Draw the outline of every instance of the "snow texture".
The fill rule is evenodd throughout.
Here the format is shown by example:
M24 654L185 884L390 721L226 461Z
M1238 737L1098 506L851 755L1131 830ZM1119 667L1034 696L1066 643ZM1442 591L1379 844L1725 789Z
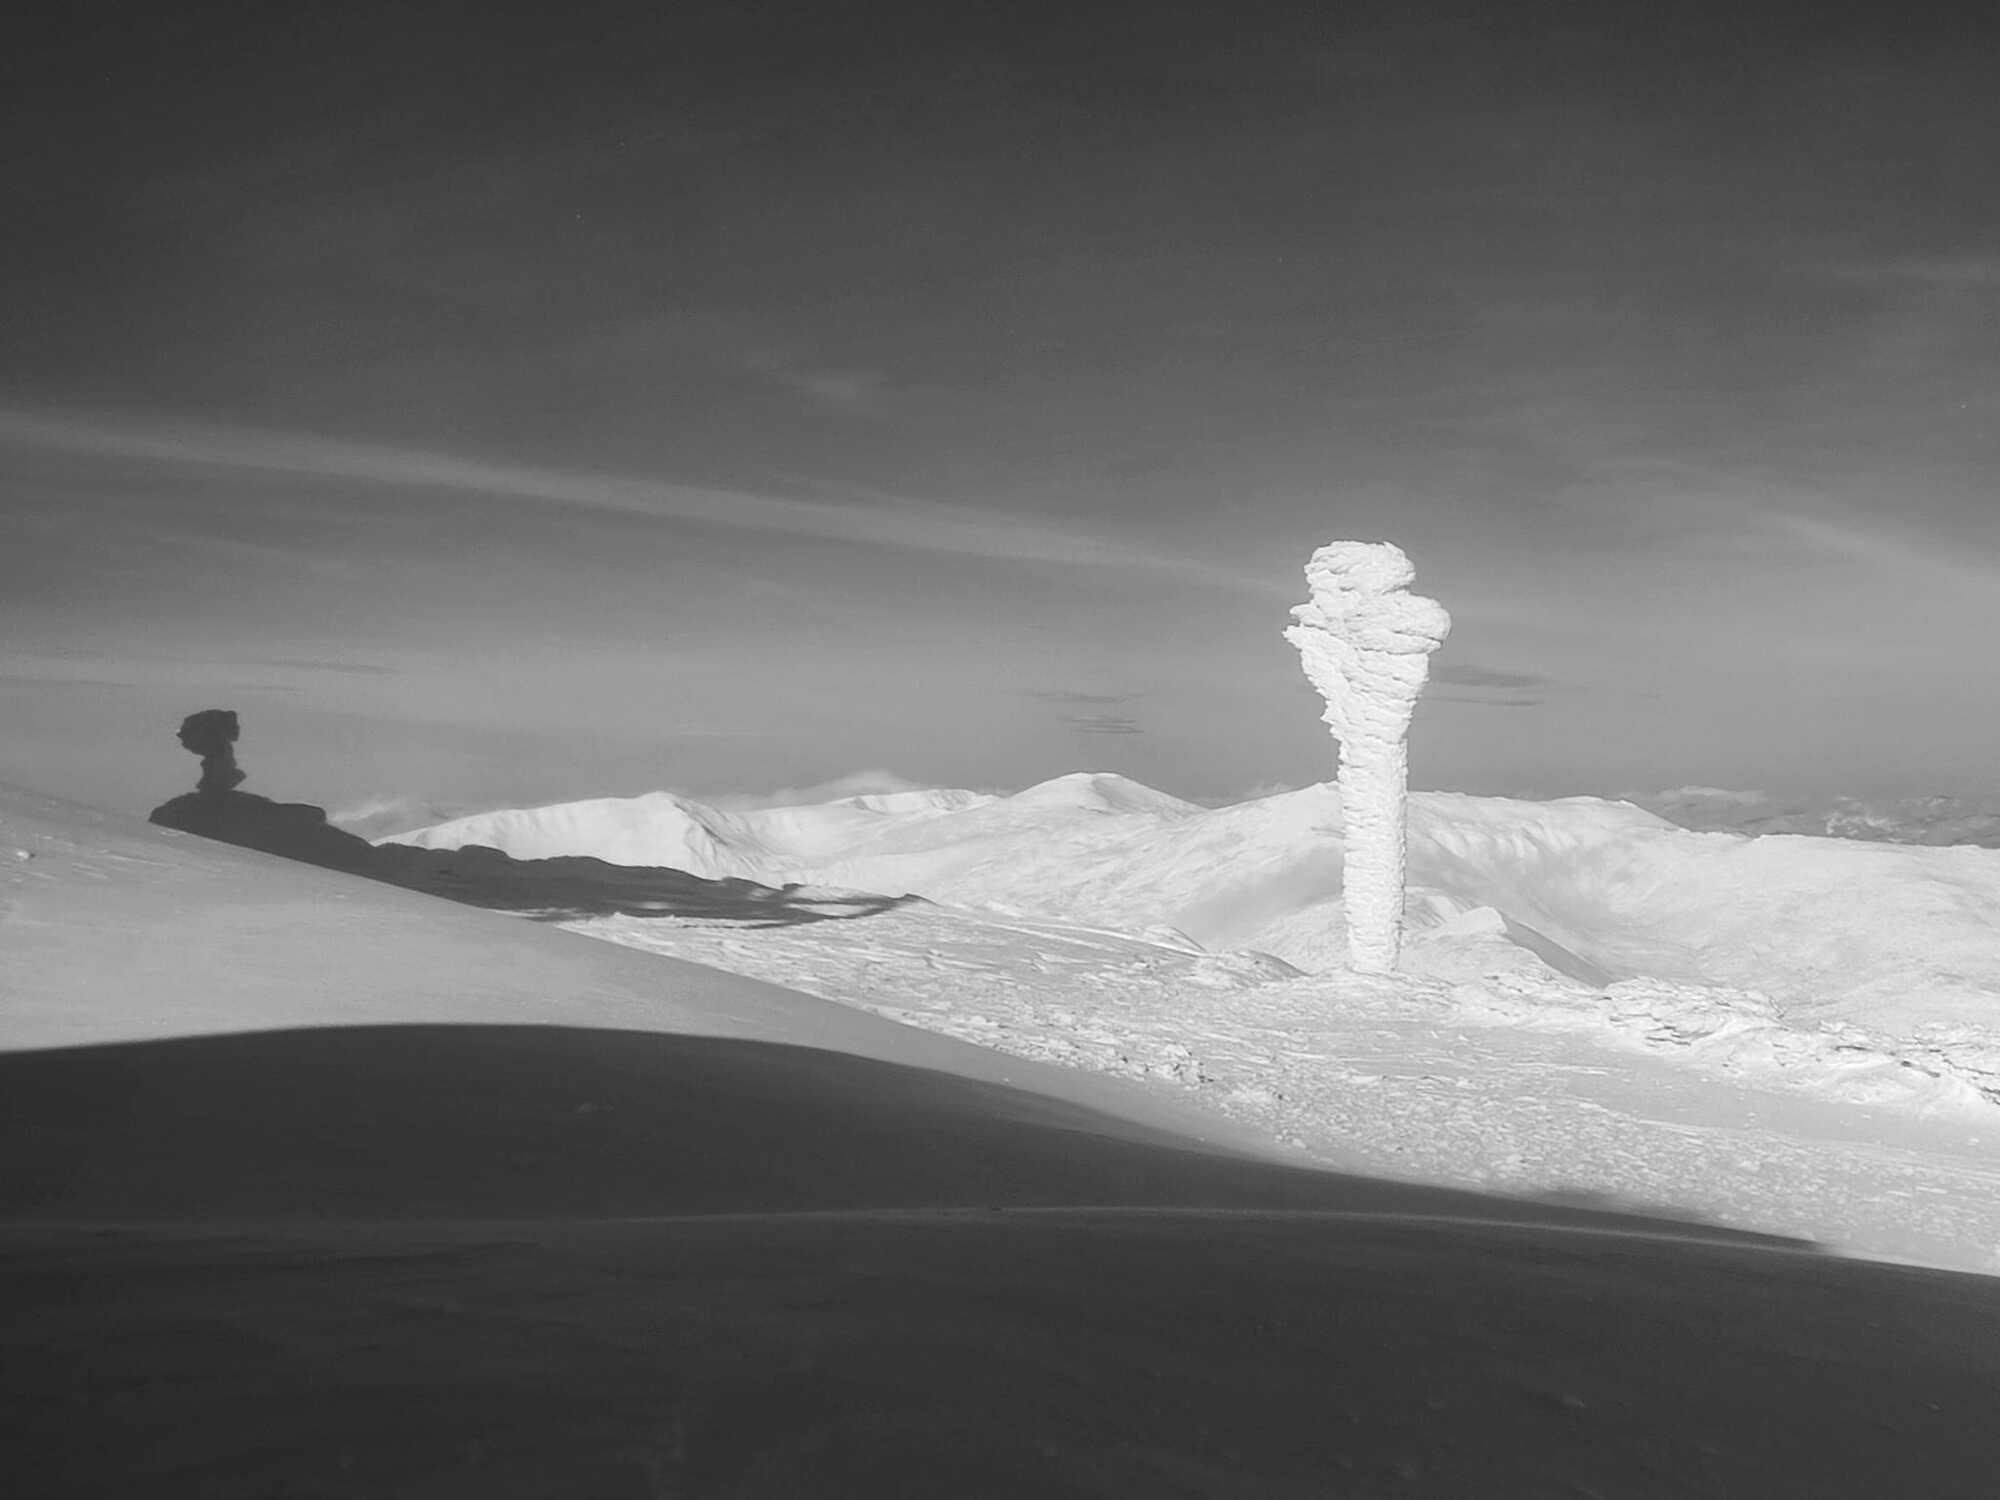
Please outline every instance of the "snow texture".
M1319 549L1305 568L1312 600L1292 610L1296 623L1286 629L1286 638L1300 651L1308 678L1327 703L1323 716L1339 744L1337 778L1345 823L1345 884L1349 962L1359 971L1390 972L1398 965L1404 910L1408 729L1429 670L1429 656L1443 644L1451 627L1448 614L1437 601L1408 593L1416 571L1401 549L1390 543L1334 542Z
M1905 1040L2000 1024L2000 851L1687 831L1631 804L1581 796L1544 802L1419 791L1408 796L1408 965L1415 973L1469 981L1495 966L1578 983L1599 994L1615 980L1653 979L1769 996L1791 1025L1854 1024ZM640 798L486 814L397 838L432 849L488 844L518 859L579 856L785 885L883 893L1136 933L1171 928L1206 950L1267 952L1308 973L1326 973L1343 963L1342 808L1335 787L1321 784L1215 809L1180 801L1113 774L1070 775L1004 798L941 789L880 812L845 803L728 813L673 798L673 817L655 842L653 814L668 799ZM1499 931L1473 932L1465 923L1484 908L1505 920Z
M737 813L737 830L693 803L682 813L763 846L723 849L770 887L576 861L508 867L499 851L450 861L468 886L492 878L540 921L519 922L107 815L1 792L0 1049L330 1025L557 1025L744 1037L845 1051L1025 1086L1191 1134L1256 1142L1351 1172L1569 1201L1666 1209L1719 1224L1806 1237L1854 1253L1967 1270L2000 1271L2000 852L1690 833L1630 805L1580 797L1546 804L1428 792L1410 797L1411 939L1400 974L1356 974L1341 962L1339 805L1331 785L1206 810L1111 775L1073 775L1007 798L950 792ZM499 839L614 838L649 805L641 798L580 813L537 810L469 829ZM926 900L855 898L855 889L922 893ZM620 892L616 903L575 899L597 885ZM578 944L549 923L610 942Z

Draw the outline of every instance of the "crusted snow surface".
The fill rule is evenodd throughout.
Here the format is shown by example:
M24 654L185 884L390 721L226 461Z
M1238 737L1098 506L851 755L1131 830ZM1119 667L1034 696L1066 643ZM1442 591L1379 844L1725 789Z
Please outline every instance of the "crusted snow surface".
M1020 1057L1125 1078L1186 1097L1323 1165L1365 1173L1657 1212L1812 1238L1854 1254L2000 1273L2000 1111L1962 1080L1915 1057L1814 1042L1725 994L1618 983L1615 1019L1592 1016L1590 991L1520 974L1476 983L1340 971L1308 976L1266 953L1207 953L1171 930L1145 934L919 903L863 919L756 928L704 918L611 916L564 924L587 935L750 975Z
M1416 973L1476 980L1481 964L1555 974L1599 989L1614 980L1649 979L1762 994L1788 1024L1848 1023L1893 1036L1953 1036L2000 1027L2000 850L1850 842L1820 837L1692 833L1627 803L1582 797L1540 802L1422 791L1409 796L1408 965ZM625 864L663 864L701 874L901 895L1133 931L1172 927L1210 950L1258 949L1312 973L1339 968L1345 957L1346 820L1338 788L1325 784L1209 810L1118 777L1069 776L1009 797L939 792L910 810L875 811L848 803L728 814L677 798L592 802L484 816L401 837L432 848L487 843L521 858L584 854ZM653 810L664 802L705 833L683 864L654 835ZM1498 928L1463 927L1470 913L1497 912Z
M1579 863L1614 885L1624 844L1651 841L1665 825L1620 804L1416 799L1452 829L1454 895L1429 887L1407 974L1312 973L1251 941L1198 941L1189 928L1240 936L1338 916L1340 816L1332 788L1315 789L1210 812L1164 798L1140 812L1089 806L1007 810L1006 798L889 829L911 852L879 856L1012 898L1012 907L853 903L829 880L788 891L783 920L709 903L565 923L581 933L705 968L560 939L539 921L511 931L491 914L46 800L0 798L0 1021L0 1046L31 1047L284 1026L427 1021L588 1025L781 1039L1006 1079L1031 1060L1071 1070L1033 1086L1091 1101L1140 1095L1167 1117L1215 1122L1215 1134L1281 1143L1305 1159L1378 1175L1680 1213L1733 1226L1810 1236L1859 1254L2000 1272L2000 1109L1986 1100L2000 1073L1992 1032L1973 1005L1892 1032L1863 1016L1796 1016L1773 989L1593 970L1616 926L1574 947L1495 905L1466 905L1480 882L1575 911L1592 883L1571 874L1566 907L1542 888ZM1668 830L1693 864L1675 880L1708 879L1702 860L1742 844ZM1680 900L1656 855L1626 901ZM1989 984L2000 963L1966 952L1965 981ZM2000 853L1911 848L1890 853L2000 861ZM957 817L984 831L956 846L940 831Z
M1540 802L1416 792L1409 800L1408 938L1399 975L1365 979L1344 964L1345 821L1339 789L1327 784L1210 810L1103 777L1076 777L955 810L871 821L853 839L809 808L796 815L817 855L776 855L777 839L732 845L755 880L928 898L873 917L753 930L666 915L592 920L581 931L762 977L1006 1050L1182 1088L1331 1160L1447 1181L1610 1193L1913 1259L1992 1269L1999 1265L2000 993L2000 851L1690 832L1629 804L1586 797ZM1896 1185L1936 1148L1969 1174L1937 1194ZM1792 1159L1805 1200L1771 1195L1777 1169L1700 1166L1704 1151L1726 1162Z

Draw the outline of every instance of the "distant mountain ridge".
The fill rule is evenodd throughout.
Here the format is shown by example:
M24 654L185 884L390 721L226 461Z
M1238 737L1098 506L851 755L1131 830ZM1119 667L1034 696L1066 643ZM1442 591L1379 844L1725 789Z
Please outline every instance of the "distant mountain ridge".
M1837 797L1825 802L1774 798L1766 794L1693 786L1633 798L1634 802L1680 826L1697 831L1726 831L1750 835L1795 834L1903 844L2000 848L2000 809L1971 799L1947 796L1882 799Z
M861 794L806 806L724 810L668 791L481 813L391 835L376 841L439 850L478 846L498 849L518 860L584 855L623 865L676 868L707 879L756 879L872 841L900 827L973 811L999 799L988 793L948 788Z
M1855 1014L1914 1028L1976 1011L2000 1016L2000 859L1978 848L1941 849L1833 837L1753 838L1736 831L1694 831L1629 802L1584 796L1540 802L1421 791L1409 800L1408 967L1451 982L1500 973L1566 977L1593 990L1630 978L1757 991L1789 1013L1832 1020ZM1220 808L1202 808L1113 774L1078 772L1005 797L951 789L850 798L810 806L724 811L666 793L481 815L397 838L433 850L483 843L521 860L577 856L754 882L776 891L861 892L1139 934L1219 952L1261 952L1313 973L1345 962L1344 820L1336 786L1326 783Z

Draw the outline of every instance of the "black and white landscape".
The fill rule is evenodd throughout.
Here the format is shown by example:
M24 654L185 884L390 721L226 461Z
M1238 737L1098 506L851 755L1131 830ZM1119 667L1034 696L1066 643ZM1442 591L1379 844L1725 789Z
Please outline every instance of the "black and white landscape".
M1882 1058L1727 1045L1741 991L1674 992L1678 1039L1627 1024L1494 918L1439 924L1407 976L1304 975L1276 957L1074 919L554 858L514 861L492 849L388 862L415 890L13 791L4 796L5 1227L11 1360L4 1388L37 1493L548 1495L1031 1494L1867 1494L1912 1481L1928 1494L1980 1494L1988 1481L2000 1281L1860 1262L1741 1229L1773 1226L1929 1262L1971 1264L1989 1245L1992 1105ZM1118 844L1294 823L1281 806L1203 813L1113 777L1074 777L1011 798L897 797L741 818L776 849L851 845L859 826L973 879L980 841L1036 840L1102 872ZM1644 815L1585 804L1539 815L1630 839ZM1534 810L1487 804L1457 822L1516 829ZM1423 977L1421 964L1484 970L1474 984Z
M2000 1490L2000 421L2000 134L1993 17L1865 3L788 3L185 3L12 16L0 48L0 624L0 1487L8 1496L275 1500L861 1497L1970 1497Z

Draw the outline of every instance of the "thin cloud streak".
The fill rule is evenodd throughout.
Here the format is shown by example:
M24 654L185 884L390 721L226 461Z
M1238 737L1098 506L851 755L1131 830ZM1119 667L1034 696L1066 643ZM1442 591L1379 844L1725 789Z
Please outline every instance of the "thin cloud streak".
M1116 735L1135 735L1147 732L1130 716L1106 713L1065 717L1063 721L1071 730L1081 733Z
M990 512L905 499L875 502L835 499L809 502L747 492L483 461L450 454L268 430L135 422L0 407L0 446L231 470L464 493L599 512L995 560L1153 571L1219 587L1268 590L1268 582L1188 559L1148 551L1082 530Z
M1430 676L1432 683L1463 688L1524 691L1555 686L1554 679L1539 673L1500 670L1471 663L1442 665L1432 670Z
M2000 560L1984 559L1975 553L1947 551L1943 545L1891 531L1877 523L1853 517L1806 514L1788 511L1771 513L1763 518L1768 528L1790 540L1807 544L1827 556L1868 568L1912 574L1929 586L1950 585L1986 591L2000 590Z

